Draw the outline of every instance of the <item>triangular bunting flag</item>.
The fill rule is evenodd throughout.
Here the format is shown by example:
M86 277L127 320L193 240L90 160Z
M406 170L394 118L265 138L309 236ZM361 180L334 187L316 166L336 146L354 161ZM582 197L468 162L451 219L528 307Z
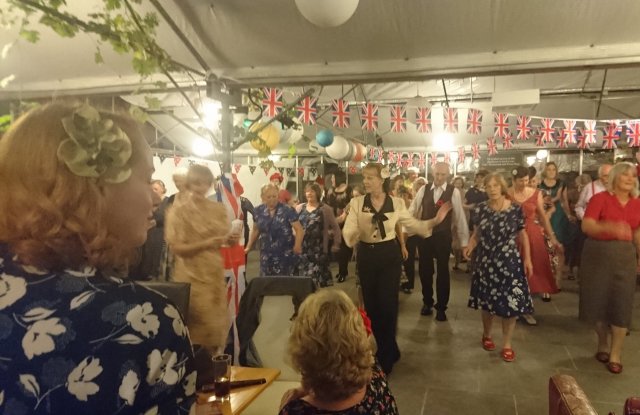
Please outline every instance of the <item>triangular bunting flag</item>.
M253 175L256 169L256 166L249 166L250 173Z
M304 176L305 168L303 167L298 167L297 172L299 177L303 177Z
M166 158L167 158L166 155L161 154L160 156L159 154L160 163L163 163Z
M271 171L270 167L264 167L263 170L265 174L265 176L268 176L270 169Z
M294 169L292 168L286 168L286 172L287 176L292 176L294 172Z
M283 167L277 167L278 172L282 175L284 174L285 168Z
M474 160L478 160L480 157L480 148L478 143L477 142L472 144L472 157Z
M240 164L234 164L234 170L237 175L241 169L242 165Z
M176 156L175 155L173 159L174 161L174 165L177 167L180 163L182 159L183 158Z
M498 154L497 147L495 139L491 138L490 138L488 139L487 140L487 147L488 153L490 156Z

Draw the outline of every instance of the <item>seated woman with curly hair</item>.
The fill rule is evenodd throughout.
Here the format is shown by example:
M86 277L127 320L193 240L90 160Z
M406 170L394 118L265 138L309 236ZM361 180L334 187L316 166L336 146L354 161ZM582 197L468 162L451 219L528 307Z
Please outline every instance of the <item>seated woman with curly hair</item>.
M375 363L367 326L363 322L363 317L350 299L342 290L323 290L309 296L300 307L299 314L294 322L289 341L289 351L293 367L302 374L301 387L286 392L283 398L280 415L323 414L330 412L336 415L365 414L394 415L398 413L395 400L390 391L383 372Z

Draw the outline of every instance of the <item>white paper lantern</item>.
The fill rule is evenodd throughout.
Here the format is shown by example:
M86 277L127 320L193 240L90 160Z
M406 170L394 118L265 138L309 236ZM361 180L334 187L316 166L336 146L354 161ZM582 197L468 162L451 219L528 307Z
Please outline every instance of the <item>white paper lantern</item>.
M316 140L312 140L309 144L308 148L310 153L313 154L326 154L326 150L324 147L320 146L318 142Z
M326 28L339 26L346 22L354 13L358 5L359 0L295 0L296 5L301 14L310 22L317 26Z
M333 142L330 146L326 147L326 151L328 156L336 160L345 160L345 157L347 157L351 149L350 146L350 142L345 139L344 137L340 136L334 136Z

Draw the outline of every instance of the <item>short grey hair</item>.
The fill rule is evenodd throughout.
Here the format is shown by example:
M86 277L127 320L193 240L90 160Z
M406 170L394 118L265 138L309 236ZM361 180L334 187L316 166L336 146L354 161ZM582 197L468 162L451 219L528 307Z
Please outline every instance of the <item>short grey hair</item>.
M634 164L627 162L619 162L614 165L611 170L609 174L609 180L607 186L607 191L613 192L616 180L618 175L628 172L629 170L636 171L636 167ZM635 186L631 191L631 196L637 197L640 193L638 179L636 176Z
M612 167L611 164L606 163L604 164L603 164L599 167L597 172L598 176L598 178L601 178L603 175L603 171L604 171L606 167Z
M277 192L279 192L279 187L271 183L267 183L261 187L260 195L263 196L268 190L272 189L276 191Z

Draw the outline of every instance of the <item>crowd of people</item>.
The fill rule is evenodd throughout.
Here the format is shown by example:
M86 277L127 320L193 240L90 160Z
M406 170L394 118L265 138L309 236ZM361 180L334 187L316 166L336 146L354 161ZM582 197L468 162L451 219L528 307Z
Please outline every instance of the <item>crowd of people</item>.
M599 166L597 181L580 175L572 186L560 179L555 163L547 162L540 180L535 169L519 167L505 175L479 170L468 190L462 177L451 178L447 163L436 163L428 183L414 167L393 177L387 165L371 162L362 169L363 185L349 186L342 172L326 176L324 188L313 182L304 187L304 203L294 203L295 197L282 188L282 175L276 174L260 190L262 203L255 207L242 194L241 186L227 177L215 178L207 166L194 165L173 175L178 193L167 198L165 183L153 179L152 155L138 124L127 116L98 110L90 106L53 103L32 110L15 122L0 140L0 391L6 413L100 412L127 413L188 413L193 407L197 372L191 342L199 344L211 354L221 354L228 342L230 319L224 271L229 260L244 264L246 254L259 243L260 276L309 276L319 288L334 285L329 262L338 261L337 283L347 281L350 257L355 256L360 295L356 305L342 290L322 290L306 298L292 324L289 351L294 368L302 373L301 387L286 393L280 414L345 413L398 413L386 380L401 355L396 339L400 290L410 296L414 288L416 258L422 289L422 314L446 322L450 293L450 256L455 255L453 270L462 270L464 261L471 276L468 307L481 310L481 347L490 352L497 348L492 336L493 319L502 319L501 359L509 363L517 358L512 339L518 318L535 325L533 295L550 302L565 275L580 278L580 319L593 324L598 338L594 355L611 373L622 373L622 347L630 324L637 273L640 269L640 204L636 166L628 162ZM191 284L188 324L169 300L128 280L161 278ZM238 196L229 204L221 203L225 190ZM215 186L218 196L208 196ZM254 218L249 231L248 215Z

